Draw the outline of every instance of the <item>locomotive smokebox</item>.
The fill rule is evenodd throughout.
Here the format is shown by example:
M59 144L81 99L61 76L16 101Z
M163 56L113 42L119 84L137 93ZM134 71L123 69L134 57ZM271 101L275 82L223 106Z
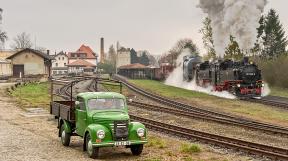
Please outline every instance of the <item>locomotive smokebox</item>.
M248 57L244 57L243 60L243 61L244 64L248 64L249 62L249 58Z

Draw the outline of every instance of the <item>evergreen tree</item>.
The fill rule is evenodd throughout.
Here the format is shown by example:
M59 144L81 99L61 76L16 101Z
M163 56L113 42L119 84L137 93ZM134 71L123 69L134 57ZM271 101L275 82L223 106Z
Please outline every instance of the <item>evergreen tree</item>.
M106 60L106 63L111 65L111 69L112 67L111 71L113 71L113 74L116 70L116 61L117 57L115 49L113 45L112 44L109 48L108 55L108 60Z
M216 58L216 52L214 48L213 34L211 24L211 20L207 17L206 17L203 22L203 28L198 32L202 33L203 36L202 39L204 46L205 50L206 48L207 54L206 59L215 58Z
M142 53L144 54L140 57L139 61L140 59L140 64L142 64L146 66L148 66L150 63L149 59L146 53Z
M257 50L261 51L261 56L265 58L270 59L278 57L283 54L285 54L287 43L288 43L287 38L285 35L285 32L281 23L280 24L279 16L274 9L272 9L268 12L267 16L263 16L260 20L259 23L260 25L258 29L257 27L258 33L258 37L257 35L258 40L255 46Z
M133 48L130 50L131 58L131 64L139 63L138 56L137 57L137 53Z
M238 43L234 40L236 38L231 35L230 38L230 43L226 49L225 52L224 58L227 59L241 60L242 59L244 55L240 48Z

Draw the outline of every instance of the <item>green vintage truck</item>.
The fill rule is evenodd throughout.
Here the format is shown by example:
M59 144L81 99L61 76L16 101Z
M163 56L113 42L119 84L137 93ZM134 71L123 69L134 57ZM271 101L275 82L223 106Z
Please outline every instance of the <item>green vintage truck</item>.
M76 101L52 101L50 106L51 114L55 115L55 118L58 119L59 137L61 137L61 141L64 146L69 146L71 136L80 136L84 139L83 150L88 152L89 157L93 158L97 158L99 154L99 147L125 146L131 149L132 155L140 155L143 149L143 144L147 143L147 132L145 126L138 122L132 122L129 118L126 98L121 94L113 92L87 92L83 93L79 93L76 97Z

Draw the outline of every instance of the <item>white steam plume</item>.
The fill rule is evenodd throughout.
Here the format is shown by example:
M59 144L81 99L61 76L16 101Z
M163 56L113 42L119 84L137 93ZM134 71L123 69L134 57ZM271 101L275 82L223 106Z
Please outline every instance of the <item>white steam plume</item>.
M266 4L267 4L267 0L199 0L199 4L198 7L200 7L204 13L207 13L212 22L211 24L213 29L213 36L215 48L216 52L218 56L223 57L224 55L225 49L229 43L229 38L231 34L235 37L237 42L238 42L241 49L247 50L251 49L256 41L257 33L256 29L259 25L259 20Z
M183 70L182 66L183 62L183 57L189 55L191 55L191 53L190 49L184 49L182 53L178 56L177 61L176 59L177 66L173 71L168 77L165 82L166 85L176 86L177 87L186 89L200 92L209 94L210 95L215 95L215 96L227 98L231 99L235 99L236 97L228 92L226 91L220 92L214 91L212 86L205 88L198 86L197 86L195 78L190 82L187 82L183 80Z

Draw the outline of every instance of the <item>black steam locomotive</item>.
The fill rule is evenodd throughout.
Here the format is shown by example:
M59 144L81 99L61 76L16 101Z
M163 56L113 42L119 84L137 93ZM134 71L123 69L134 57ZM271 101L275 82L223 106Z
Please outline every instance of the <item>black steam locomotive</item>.
M236 61L228 60L211 63L207 61L203 63L199 63L193 59L191 59L184 61L183 65L184 79L189 81L193 79L193 77L184 77L187 75L195 75L196 82L200 86L206 87L212 85L215 91L227 91L239 97L261 97L262 87L264 86L261 75L261 70L258 69L257 65L253 62L249 62L249 58L245 58L241 61ZM184 64L188 64L189 61L192 65L185 66ZM192 71L188 70L192 68Z

